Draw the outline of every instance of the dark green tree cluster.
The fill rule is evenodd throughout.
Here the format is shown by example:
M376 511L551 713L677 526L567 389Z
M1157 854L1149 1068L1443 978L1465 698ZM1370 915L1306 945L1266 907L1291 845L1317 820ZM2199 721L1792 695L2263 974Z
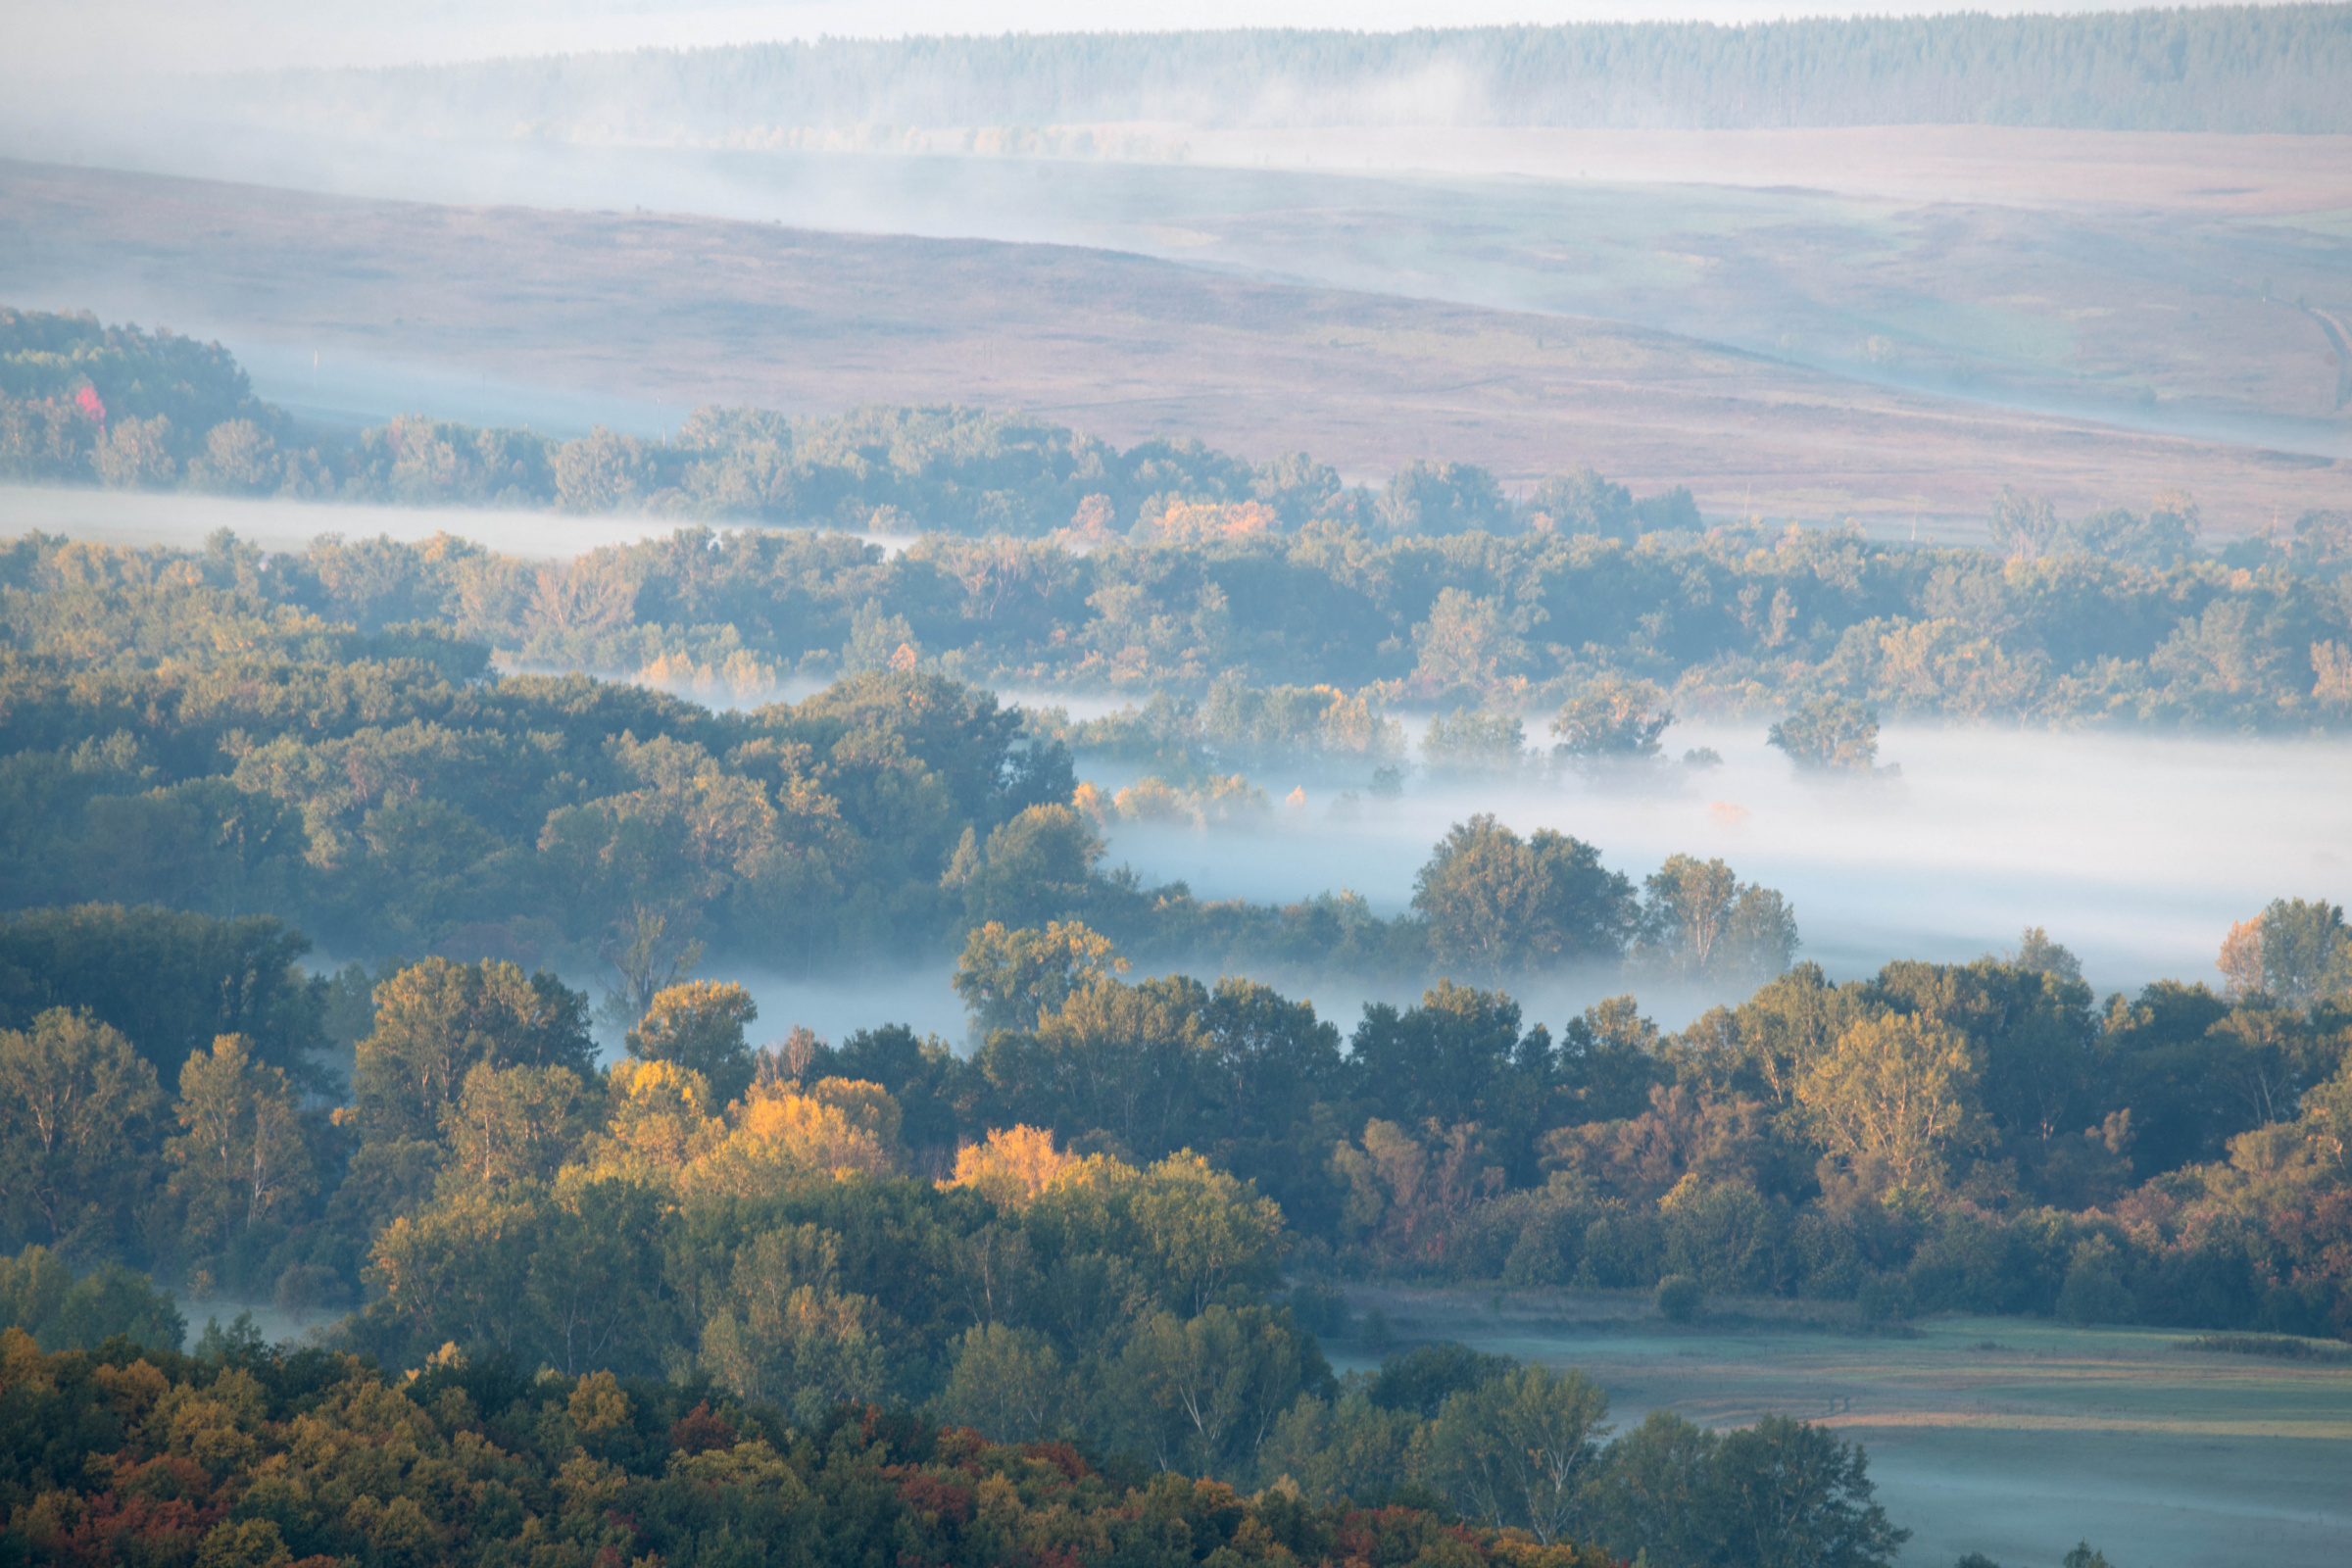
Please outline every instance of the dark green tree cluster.
M284 413L254 398L245 372L219 343L201 344L160 329L150 334L132 325L104 326L91 315L27 313L0 306L0 477L19 481L96 482L126 489L177 486L223 492L318 494L324 488L324 461L316 450L279 452L295 435Z
M485 652L433 621L392 621L368 632L270 599L289 568L223 535L186 559L23 540L0 595L17 647L0 653L0 882L16 905L162 904L230 919L270 910L348 955L448 953L606 975L629 1024L691 953L805 967L834 956L935 953L989 921L1015 930L1079 918L1140 958L1250 972L1501 975L1619 960L1640 927L1644 957L1675 953L1678 975L1734 995L1790 960L1794 923L1762 890L1679 877L1650 891L1682 911L1658 927L1593 846L1548 831L1527 841L1486 816L1462 825L1437 850L1410 915L1383 921L1348 895L1272 906L1203 900L1104 867L1101 822L1143 808L1075 782L1070 742L1114 760L1158 756L1167 774L1247 800L1247 780L1200 769L1203 746L1239 760L1305 759L1333 770L1398 765L1401 730L1369 701L1328 688L1213 688L1208 700L1083 726L1021 711L938 672L883 662L798 702L716 711L647 688L575 676L488 675ZM245 1033L291 1067L253 1001L162 1052L160 1073L219 1033ZM53 987L72 965L42 960Z

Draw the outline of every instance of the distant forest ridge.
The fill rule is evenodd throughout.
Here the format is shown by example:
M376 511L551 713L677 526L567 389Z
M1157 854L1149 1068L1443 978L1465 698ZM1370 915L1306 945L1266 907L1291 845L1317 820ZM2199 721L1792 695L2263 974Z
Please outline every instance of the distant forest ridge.
M380 129L615 140L740 140L747 132L793 126L1010 126L1092 122L1170 122L1206 126L1400 122L1609 128L1753 128L1917 123L1967 123L2122 130L2317 133L2352 131L2352 5L2151 9L2111 15L1885 17L1800 20L1729 26L1694 22L1436 28L1392 33L1288 29L826 40L493 61L460 66L287 74L277 83L321 114L360 113Z

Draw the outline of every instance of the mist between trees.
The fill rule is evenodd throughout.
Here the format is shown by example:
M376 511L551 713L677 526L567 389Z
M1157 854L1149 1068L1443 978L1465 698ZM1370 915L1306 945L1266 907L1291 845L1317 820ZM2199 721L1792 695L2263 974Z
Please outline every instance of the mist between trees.
M201 571L279 656L336 622L369 635L408 621L435 620L525 666L606 670L711 700L761 702L789 683L894 665L999 685L1202 696L1221 682L1248 688L1326 685L1370 702L1512 713L1554 707L1614 676L1691 715L1845 700L1903 714L2068 723L2122 721L2255 730L2340 728L2352 715L2352 612L2340 582L2352 559L2352 520L2325 512L2206 555L2191 499L2063 519L2035 498L2005 491L1989 522L1993 551L1872 543L1849 531L1706 524L1683 490L1642 499L1587 469L1558 474L1514 500L1475 466L1414 462L1378 493L1349 488L1304 454L1255 466L1194 444L1152 442L1124 453L1056 425L960 409L868 409L826 421L706 408L667 445L603 432L574 441L404 418L351 445L309 445L283 414L258 403L225 352L73 316L0 314L0 474L23 478L377 501L638 511L690 522L671 537L548 565L443 537L420 545L324 537L304 555L269 558L224 543ZM41 594L20 615L83 615L85 595L148 584L171 554L53 570L54 542L24 541L6 580ZM711 531L693 520L810 524L907 534L903 554L814 531ZM169 625L142 631L148 659L172 648ZM55 633L11 618L18 647Z
M929 537L895 559L841 536L695 530L554 568L438 540L131 551L27 536L0 556L0 1310L35 1338L0 1341L5 1432L74 1431L66 1446L8 1436L8 1541L46 1562L138 1536L174 1562L487 1560L542 1541L549 1561L808 1559L810 1532L948 1560L1401 1554L1566 1564L1587 1547L1703 1562L1888 1561L1901 1536L1875 1507L1860 1450L1799 1422L1714 1435L1662 1416L1605 1443L1605 1400L1584 1380L1426 1348L1371 1376L1334 1378L1320 1345L1384 1349L1346 1293L1366 1277L1648 1291L1678 1319L1743 1294L1814 1298L1858 1330L1947 1307L2315 1335L2347 1327L2352 948L2334 905L2283 899L2230 935L2219 988L2176 981L2100 1002L2046 934L1972 964L1898 963L1845 985L1801 962L1795 910L1723 862L1677 855L1638 884L1579 839L1471 815L1432 848L1409 911L1384 920L1345 894L1275 906L1204 902L1104 865L1103 823L1261 810L1242 768L1276 763L1389 792L1411 770L1600 772L1634 789L1709 760L1661 755L1670 704L1769 709L1793 765L1873 770L1877 701L1927 710L2323 726L2343 712L2340 519L2313 518L2257 564L2127 564L2083 548L2185 548L2187 514L2069 525L2013 502L2014 557L1876 547L1844 534L1407 533L1152 479L1130 521L1080 488L1060 539ZM874 1019L836 1043L796 1030L755 1052L750 995L692 975L706 956L837 968L879 955L957 955L969 1050ZM1628 994L1548 1023L1526 1017L1507 988L1567 965L1711 991L1728 1004L1670 1034ZM492 650L572 665L833 680L803 700L720 712L641 685L491 671ZM183 1359L184 1323L157 1286L332 1318L330 1345L290 1354L216 1330ZM1260 964L1434 980L1419 1004L1339 1020L1230 970ZM1005 707L965 680L983 670L1148 699L1091 721ZM450 1486L358 1494L327 1454L389 1444ZM599 1065L588 973L627 1058ZM1115 793L1079 782L1090 758L1148 773ZM1415 761L1391 704L1436 709ZM1636 515L1622 491L1577 478L1563 495ZM357 963L310 977L311 938ZM1010 429L921 414L906 429Z

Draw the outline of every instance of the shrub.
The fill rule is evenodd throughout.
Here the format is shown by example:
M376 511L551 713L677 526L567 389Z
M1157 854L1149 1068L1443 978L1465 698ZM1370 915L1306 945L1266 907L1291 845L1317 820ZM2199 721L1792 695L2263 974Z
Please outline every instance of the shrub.
M1703 1298L1703 1290L1698 1280L1690 1274L1671 1274L1660 1280L1655 1291L1656 1305L1661 1315L1670 1323L1683 1324L1692 1321L1696 1316Z

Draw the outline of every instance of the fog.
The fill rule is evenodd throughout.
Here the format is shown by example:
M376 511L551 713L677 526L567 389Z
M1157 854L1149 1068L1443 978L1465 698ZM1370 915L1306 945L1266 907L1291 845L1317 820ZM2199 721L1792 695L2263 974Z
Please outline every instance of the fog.
M2151 135L1978 124L1714 130L1658 128L1640 107L1592 103L1529 123L1500 113L1459 67L1440 63L1335 88L1244 70L1207 87L1186 74L1107 123L1079 81L999 125L972 123L949 67L862 62L884 98L808 106L741 84L731 95L691 95L639 57L612 54L427 72L178 76L132 90L51 74L0 103L0 155L378 198L698 215L823 229L1102 247L1230 272L1487 308L1621 320L1939 399L2330 459L2352 457L2352 429L2293 381L2231 367L2269 299L2332 298L2344 274L2344 242L2326 226L2352 168L2347 137ZM371 422L402 411L575 432L592 420L652 434L673 416L634 392L620 365L600 399L335 349L324 366L261 320L220 318L171 270L119 276L102 256L74 256L55 279L0 265L0 283L19 295L224 338L250 365L263 394L327 425ZM483 12L436 5L392 26L353 8L305 12L250 0L272 35L340 38L307 60L321 65L625 47L598 28L624 27L642 45L1045 27L1081 19L1045 0L942 19L921 3L835 17L833 8L514 3ZM1373 13L1122 14L1121 25L1340 21L1357 28L1489 18L1401 4ZM1761 21L1788 8L1724 3L1642 13ZM1638 9L1567 3L1513 20L1589 20ZM2280 352L2324 356L2320 326L2300 322ZM50 7L41 24L69 32L85 23ZM1988 206L2000 216L1971 220L1951 204Z
M2041 925L2080 956L2094 989L2131 991L2159 978L2214 981L2214 958L2227 928L2279 896L2341 896L2352 872L2352 743L2222 741L2190 737L1894 726L1882 733L1881 756L1900 764L1899 777L1867 780L1801 776L1764 743L1762 719L1743 726L1679 725L1666 736L1669 751L1711 746L1726 759L1721 769L1661 768L1663 787L1423 781L1393 803L1316 792L1255 833L1121 827L1111 850L1150 879L1185 878L1199 897L1285 901L1325 889L1357 891L1384 916L1407 907L1416 872L1450 823L1484 809L1522 833L1548 826L1596 844L1606 865L1638 880L1675 852L1726 858L1745 879L1780 889L1794 907L1809 957L1840 979L1864 976L1895 957L1959 961L2014 948L2024 926ZM1612 974L1525 989L1546 1017L1626 987ZM1700 999L1670 998L1662 1016L1687 1016ZM1265 778L1269 796L1287 794L1285 780Z
M1686 20L1735 24L1790 18L1883 14L1879 7L1833 3L1794 5L1776 0L1142 0L1109 13L1080 0L421 0L396 9L300 0L231 0L195 9L144 0L87 0L74 5L34 2L11 25L16 43L0 73L138 69L159 72L444 63L488 57L654 47L694 48L767 39L884 38L919 34L1273 26L1400 29L1420 26L1570 22ZM2129 10L2137 0L1981 0L1973 5L1911 6L1912 15L1963 10L1992 14Z
M445 532L500 552L536 560L564 560L602 548L667 536L683 525L677 517L486 509L414 508L93 489L0 484L0 539L35 531L126 548L197 549L212 534L225 527L239 539L272 552L299 552L323 535L416 543ZM856 533L851 535L895 555L911 541L903 537Z
M1386 917L1408 909L1415 874L1451 823L1486 810L1523 834L1547 826L1596 844L1605 865L1638 881L1676 852L1726 858L1744 879L1779 889L1793 905L1808 958L1839 980L1865 977L1898 957L1959 962L2015 950L2025 926L2039 925L2077 954L2099 997L2165 979L2219 984L2214 961L2227 929L2279 897L2343 899L2352 880L2352 742L2214 740L2183 736L1896 725L1883 731L1881 756L1900 764L1899 775L1875 779L1802 777L1763 742L1762 719L1748 725L1680 724L1666 737L1670 750L1711 746L1726 759L1719 770L1661 764L1655 785L1417 779L1393 802L1311 785L1303 808L1280 805L1293 781L1269 772L1257 779L1277 803L1261 827L1198 830L1127 823L1109 832L1109 863L1131 865L1149 884L1181 878L1199 898L1286 903L1326 891L1354 891ZM946 956L937 964L814 977L730 968L760 1002L763 1032L805 1022L828 1038L890 1021L965 1041ZM1595 1000L1632 991L1660 1024L1676 1028L1730 995L1659 990L1610 968L1506 980L1530 1020L1558 1025ZM1348 1030L1368 999L1409 1004L1437 974L1367 983L1250 965L1245 973L1314 1002L1320 1014ZM1080 775L1114 784L1129 774L1081 760ZM1172 966L1213 981L1220 966L1211 961ZM1046 693L1031 697L1096 711L1101 705Z

